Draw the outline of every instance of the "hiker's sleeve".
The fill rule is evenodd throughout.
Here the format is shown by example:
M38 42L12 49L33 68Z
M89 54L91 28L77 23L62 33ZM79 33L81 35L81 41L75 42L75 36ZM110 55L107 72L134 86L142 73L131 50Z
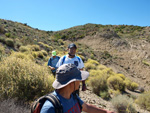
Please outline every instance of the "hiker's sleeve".
M79 96L77 96L78 99L81 106L82 106L84 102L83 102Z
M81 69L85 68L84 67L84 64L81 58L79 57L80 58L79 67Z
M44 104L40 112L41 113L55 113L55 109L51 102L47 100Z
M49 57L48 64L46 65L51 66L50 59Z

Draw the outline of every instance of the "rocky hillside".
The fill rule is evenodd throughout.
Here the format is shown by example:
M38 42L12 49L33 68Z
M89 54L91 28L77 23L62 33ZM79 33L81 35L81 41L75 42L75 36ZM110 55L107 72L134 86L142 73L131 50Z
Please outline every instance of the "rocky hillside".
M1 46L5 47L5 53L6 57L12 51L19 51L20 46L35 45L39 45L43 49L50 55L51 50L56 49L59 51L66 51L68 43L73 42L77 43L78 49L78 53L85 57L85 61L89 58L94 59L98 61L102 64L113 69L117 73L122 73L133 81L137 83L146 90L150 90L150 32L150 27L146 27L121 25L108 25L88 24L74 27L55 32L51 31L44 31L32 28L25 23L24 24L16 22L0 19L0 61L1 57L4 53L1 54ZM85 101L89 103L95 104L97 106L109 109L114 110L113 106L107 101L105 101L92 93L90 89L85 92L81 92L81 98ZM41 59L37 59L37 62L42 62ZM139 110L140 113L144 113L144 111Z
M0 43L7 46L4 47L17 51L20 46L24 45L33 44L37 44L43 47L48 52L51 50L48 48L57 49L61 51L65 51L69 42L77 42L79 47L78 52L82 54L84 57L88 58L90 57L99 61L100 63L112 68L115 72L122 73L130 78L134 81L140 84L140 86L145 88L146 90L150 90L150 34L150 27L144 27L128 25L108 25L92 24L88 24L74 27L55 32L51 31L44 31L32 28L25 23L24 24L16 22L0 19ZM41 42L46 45L40 45ZM10 40L12 42L10 45Z
M140 84L140 86L146 88L144 89L150 90L150 47L150 43L146 36L149 36L150 38L150 27L147 27L143 29L145 31L145 35L144 33L141 38L140 34L139 37L135 38L136 37L130 38L126 37L126 38L111 34L111 31L107 32L105 35L101 35L103 34L97 32L94 36L87 36L82 39L78 40L77 42L84 44L85 44L93 49L96 56L95 56L100 62L100 63L112 68L115 72L122 73L130 78L134 81Z

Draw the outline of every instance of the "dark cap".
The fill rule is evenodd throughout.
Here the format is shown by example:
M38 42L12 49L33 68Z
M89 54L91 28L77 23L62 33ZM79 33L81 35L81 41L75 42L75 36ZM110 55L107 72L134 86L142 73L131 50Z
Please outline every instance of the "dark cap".
M62 65L57 69L56 74L56 79L53 83L53 87L56 89L58 89L62 88L66 86L70 83L74 81L82 81L87 79L89 75L89 72L85 71L81 71L78 69L77 69L76 65L72 64L65 64L63 65Z
M72 48L73 47L77 49L77 47L74 43L70 43L72 44L69 44L68 48Z

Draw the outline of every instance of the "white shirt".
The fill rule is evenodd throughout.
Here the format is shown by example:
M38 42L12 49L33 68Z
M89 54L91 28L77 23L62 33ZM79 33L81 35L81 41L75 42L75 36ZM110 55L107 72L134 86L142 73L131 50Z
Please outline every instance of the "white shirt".
M56 67L60 67L60 66L64 64L70 64L68 63L75 64L76 65L78 69L82 69L84 66L84 64L81 58L80 57L75 55L75 57L73 58L69 58L68 55L64 55L66 56L62 56L59 60L56 65ZM65 57L64 62L63 62L63 58ZM62 62L64 63L62 64L62 63Z

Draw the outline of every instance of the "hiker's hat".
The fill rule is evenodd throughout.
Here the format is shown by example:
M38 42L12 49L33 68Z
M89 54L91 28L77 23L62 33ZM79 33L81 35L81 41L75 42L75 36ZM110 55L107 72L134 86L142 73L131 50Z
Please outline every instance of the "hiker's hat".
M73 46L76 50L77 48L77 47L74 43L70 43L72 44L69 44L68 48L73 48Z
M72 64L64 64L62 65L57 69L56 74L56 79L53 83L53 87L56 89L59 89L64 87L70 83L74 81L82 81L87 79L89 75L89 72L85 71L81 71L78 69L77 69L76 65Z
M52 56L56 56L56 51L52 51Z

